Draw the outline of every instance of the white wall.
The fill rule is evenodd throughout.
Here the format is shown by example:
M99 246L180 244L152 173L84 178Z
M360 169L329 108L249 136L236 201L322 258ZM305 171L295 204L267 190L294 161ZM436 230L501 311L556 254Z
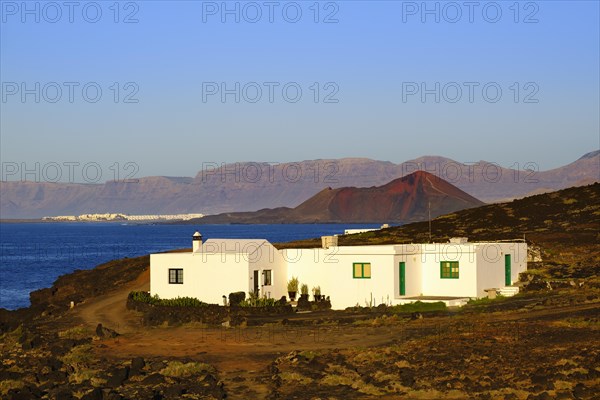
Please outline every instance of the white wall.
M260 293L277 299L286 294L287 272L287 266L280 252L275 249L271 244L265 242L259 248L252 247L252 253L219 252L215 247L214 251L198 252L151 254L151 295L158 294L160 298L194 297L209 303L222 304L222 295L228 296L232 292L244 291L247 295L253 290L253 270L259 270L259 279L262 279L262 271L266 269L272 270L272 286L264 286L259 282ZM167 271L171 268L183 268L183 284L169 284Z
M477 246L478 269L477 290L477 297L483 297L487 295L484 289L500 288L505 286L505 258L506 244L494 243L485 243Z
M397 255L394 259L394 298L400 298L418 296L422 294L422 278L421 245L417 244L409 244L395 246ZM405 289L406 291L404 296L400 296L400 288L399 263L401 262L405 262Z
M331 247L327 249L301 249L283 250L284 256L288 261L288 278L295 276L299 278L300 284L306 283L310 290L315 286L320 286L323 295L330 296L333 309L341 309L357 305L364 306L372 301L374 305L389 301L393 303L397 277L397 265L395 261L393 246L346 246L344 247ZM353 278L353 266L355 262L371 263L371 279L366 279Z
M249 268L249 262L242 257L236 257L236 254L205 254L188 252L190 253L178 253L156 254L151 255L151 295L158 294L160 298L194 297L208 303L222 304L222 295L228 296L230 292L243 291L247 292L248 282L247 276ZM183 284L168 284L168 268L183 268Z
M249 287L247 292L253 291L253 270L259 270L259 295L277 299L287 295L287 265L280 251L279 251L269 243L265 242L257 251L250 256L249 275ZM262 274L263 270L272 270L272 285L263 285L263 279Z
M519 280L519 273L527 271L527 254L528 250L526 242L520 243L509 243L513 248L514 254L512 258L512 282L515 283Z
M191 253L168 253L164 254L150 254L150 291L151 295L158 295L162 298L188 297L198 297L197 288L192 283L198 279L197 268L194 268L194 261ZM168 272L169 268L184 268L184 284L169 284L169 277Z
M517 282L519 277L519 273L526 271L527 247L526 243L482 243L477 246L477 258L478 262L477 281L477 296L480 297L486 296L485 289L496 288L500 288L505 286L505 254L511 254L511 279L512 283Z
M421 257L422 265L422 285L423 289L422 294L426 296L469 297L477 297L477 281L476 258L474 246L470 244L435 243L433 244L423 244ZM440 261L459 261L459 279L440 278Z

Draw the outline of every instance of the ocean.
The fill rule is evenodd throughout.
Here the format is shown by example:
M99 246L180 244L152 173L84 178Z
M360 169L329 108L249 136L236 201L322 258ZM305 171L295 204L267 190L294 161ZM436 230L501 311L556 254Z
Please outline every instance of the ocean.
M379 228L378 224L296 224L274 225L203 225L199 227L192 225L162 225L107 223L0 223L0 308L13 309L29 306L29 292L51 286L58 277L78 269L90 269L100 264L116 259L139 256L151 253L174 249L191 247L191 236L197 229L206 238L263 238L275 243L343 233L344 229L357 228Z

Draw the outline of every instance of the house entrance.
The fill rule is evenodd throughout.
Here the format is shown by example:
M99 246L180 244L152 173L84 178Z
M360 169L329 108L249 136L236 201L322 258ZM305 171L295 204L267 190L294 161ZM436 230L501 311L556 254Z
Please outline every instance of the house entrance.
M253 273L253 290L256 295L260 294L259 293L259 272L258 270L254 270Z
M505 258L505 285L509 287L512 283L511 278L511 255L506 253Z
M406 290L405 289L405 262L400 262L399 265L399 293L401 296L405 295Z

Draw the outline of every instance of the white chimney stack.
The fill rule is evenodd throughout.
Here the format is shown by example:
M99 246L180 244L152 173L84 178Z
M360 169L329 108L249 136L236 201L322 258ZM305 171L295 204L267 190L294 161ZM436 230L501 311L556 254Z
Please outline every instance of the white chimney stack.
M193 235L192 243L193 247L192 248L194 253L200 252L201 251L202 243L202 236L197 230Z

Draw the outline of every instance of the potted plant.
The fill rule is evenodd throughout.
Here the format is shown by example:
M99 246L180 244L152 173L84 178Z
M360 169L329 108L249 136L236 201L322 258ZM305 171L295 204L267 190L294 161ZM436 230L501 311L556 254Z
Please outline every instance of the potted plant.
M301 295L300 299L303 300L308 301L308 285L306 284L302 284L301 287Z
M313 296L315 301L320 301L322 296L321 295L321 291L320 286L315 286L317 287L313 287L312 292L313 292Z
M292 277L287 283L288 294L291 301L295 301L296 295L298 291L299 281L297 277Z

